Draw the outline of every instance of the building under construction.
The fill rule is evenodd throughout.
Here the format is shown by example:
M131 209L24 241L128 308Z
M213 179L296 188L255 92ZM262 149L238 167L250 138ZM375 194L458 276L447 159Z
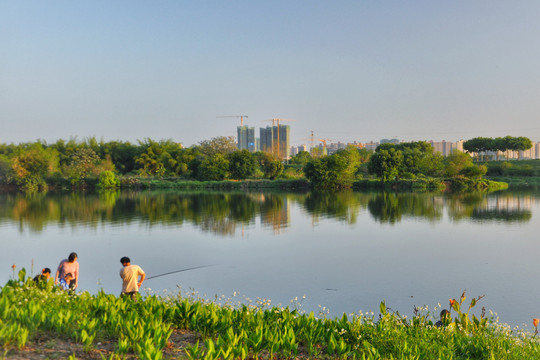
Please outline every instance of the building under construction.
M246 126L237 126L237 145L239 150L248 150L251 152L257 151L257 142L255 136L255 127L250 127Z
M268 126L265 128L260 128L260 147L261 151L271 153L278 158L282 160L286 160L290 158L290 126L286 125L279 125L277 126Z

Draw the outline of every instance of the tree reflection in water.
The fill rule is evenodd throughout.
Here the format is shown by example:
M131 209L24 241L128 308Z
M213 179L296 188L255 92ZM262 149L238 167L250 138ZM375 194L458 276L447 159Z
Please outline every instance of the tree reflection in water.
M355 225L359 215L367 211L376 222L396 224L406 218L413 218L433 222L442 221L445 210L451 221L471 220L478 222L500 221L509 222L529 221L532 217L532 205L539 202L539 195L535 193L521 193L503 192L492 194L478 193L456 194L446 194L363 192L262 193L230 192L174 192L170 191L120 192L116 191L92 194L78 193L59 194L29 193L0 193L0 222L16 222L21 232L27 227L30 231L40 232L50 223L66 226L82 226L95 227L103 223L114 225L129 224L133 222L143 222L151 225L166 225L177 226L187 223L199 227L202 231L231 236L240 228L255 224L258 218L263 227L272 228L277 234L291 225L290 206L295 205L310 215L315 223L321 218L329 218Z

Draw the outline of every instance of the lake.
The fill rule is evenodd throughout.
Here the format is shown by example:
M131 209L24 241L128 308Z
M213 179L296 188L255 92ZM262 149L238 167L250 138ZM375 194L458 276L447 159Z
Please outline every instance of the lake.
M540 286L536 286L540 248L540 191L500 192L488 194L411 194L346 192L330 193L275 193L146 191L128 192L45 194L0 193L0 229L2 249L0 256L0 281L3 285L12 275L11 266L24 267L35 274L43 267L50 267L54 272L60 261L73 251L79 253L80 273L79 289L94 293L101 289L108 293L119 294L121 286L119 258L128 256L145 270L148 277L194 267L199 268L146 280L143 286L148 293L195 292L208 298L232 298L233 302L256 302L266 298L274 305L294 305L305 311L328 312L332 316L361 311L377 311L382 300L392 309L410 317L414 306L428 306L431 311L439 303L446 307L450 298L458 298L465 289L469 298L485 295L478 305L498 313L500 320L514 326L531 323L533 317L540 317Z

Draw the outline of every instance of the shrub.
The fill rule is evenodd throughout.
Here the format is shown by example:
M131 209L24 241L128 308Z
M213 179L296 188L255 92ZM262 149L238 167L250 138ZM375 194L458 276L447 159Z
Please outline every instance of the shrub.
M108 171L103 171L99 176L99 181L97 186L100 188L115 188L120 186L120 182L117 178L113 171L107 170Z

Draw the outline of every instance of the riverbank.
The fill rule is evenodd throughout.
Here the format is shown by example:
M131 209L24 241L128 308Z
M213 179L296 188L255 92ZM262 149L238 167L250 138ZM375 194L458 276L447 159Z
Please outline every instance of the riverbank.
M140 190L168 189L173 190L222 190L226 191L235 190L272 190L295 191L307 191L312 187L306 178L293 179L277 179L273 180L263 179L238 180L206 181L187 180L182 178L126 177L120 177L119 181L121 189ZM461 177L453 178L431 178L401 179L384 183L375 179L357 180L352 185L353 190L374 190L403 191L435 191L440 192L445 191L449 192L480 191L491 191L504 190L508 188L508 182L514 184L520 179L504 178L480 179L473 179ZM74 188L64 179L56 179L50 182L49 190L80 190L81 188ZM97 179L87 181L82 189L91 190L97 187Z
M388 191L392 190L397 191L451 191L455 192L478 191L495 191L508 189L508 183L486 179L472 179L461 177L455 178L430 178L408 179L404 179L386 182L384 184L377 180L363 180L357 181L353 184L353 188L357 190L368 190L383 189Z
M340 318L328 318L323 314L305 314L294 308L271 307L268 301L259 301L256 305L236 303L224 299L206 300L177 294L169 297L148 296L136 302L101 292L95 295L87 293L70 294L52 287L51 283L38 286L21 271L16 280L10 280L0 291L0 341L7 359L69 358L74 359L187 359L308 358L312 359L347 358L382 359L531 359L540 357L540 345L537 336L498 323L496 319L469 315L467 308L474 307L482 298L466 299L465 294L453 301L451 317L441 328L434 325L439 316L424 309L418 309L410 319L399 315L381 303L378 313L344 315Z

